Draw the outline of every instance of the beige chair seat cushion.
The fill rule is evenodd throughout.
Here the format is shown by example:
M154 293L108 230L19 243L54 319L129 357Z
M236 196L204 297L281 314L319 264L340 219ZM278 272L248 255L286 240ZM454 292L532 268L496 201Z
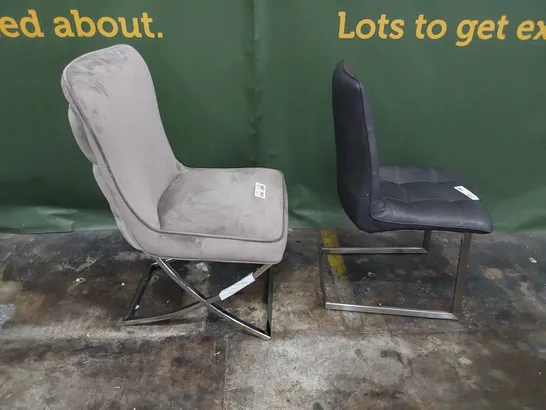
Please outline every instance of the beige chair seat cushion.
M261 168L237 168L235 169L187 169L171 183L162 196L158 205L160 228L162 232L182 233L203 236L261 242L278 242L283 236L285 212L284 181L282 173L276 170ZM265 199L255 194L256 183L265 185Z

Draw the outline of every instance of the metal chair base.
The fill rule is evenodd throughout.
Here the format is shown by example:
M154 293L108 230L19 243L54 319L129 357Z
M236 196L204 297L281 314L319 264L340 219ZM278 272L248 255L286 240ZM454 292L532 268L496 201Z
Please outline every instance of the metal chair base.
M431 231L425 231L422 247L398 247L376 248L322 248L319 257L319 273L324 303L326 309L370 313L438 319L453 320L458 320L457 314L461 311L463 295L466 287L466 283L468 272L468 261L472 234L468 233L464 233L461 241L457 272L450 311L442 311L422 309L417 309L383 306L378 306L354 304L336 303L328 301L325 285L323 261L323 254L366 254L370 255L387 254L427 254L429 249L431 236Z
M201 294L179 276L178 272L168 263L173 259L168 259L154 258L156 262L152 264L147 272L145 272L141 279L131 302L129 311L122 321L122 324L127 326L149 324L179 319L189 312L201 307L205 307L210 312L229 321L247 332L264 340L271 340L272 307L273 299L273 275L270 269L272 265L262 265L259 269L230 286L224 289L217 295L213 297L207 298ZM190 304L177 311L161 315L142 318L134 318L134 314L138 304L145 290L155 268L161 268L175 283L196 300L196 302ZM267 304L266 309L266 329L261 329L241 319L219 307L216 303L227 299L245 288L252 283L265 272L267 272L266 283L266 291L264 294L264 298Z

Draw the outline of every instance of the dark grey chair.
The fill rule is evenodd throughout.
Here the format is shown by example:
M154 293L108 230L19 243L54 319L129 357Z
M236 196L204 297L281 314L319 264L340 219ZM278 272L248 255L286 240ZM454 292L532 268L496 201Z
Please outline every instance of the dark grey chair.
M322 253L333 254L423 254L428 252L432 231L449 231L463 234L451 311L447 312L382 306L353 305L328 302L324 287L324 270L321 263L320 273L326 308L332 309L444 319L457 319L456 314L460 310L466 283L469 251L472 234L489 234L493 228L492 220L484 205L472 191L471 187L452 171L435 167L380 165L376 139L376 132L369 100L365 87L351 72L345 62L341 60L335 68L332 84L332 96L337 162L337 191L344 211L357 228L367 233L407 230L417 230L424 231L423 247L377 248L322 248Z

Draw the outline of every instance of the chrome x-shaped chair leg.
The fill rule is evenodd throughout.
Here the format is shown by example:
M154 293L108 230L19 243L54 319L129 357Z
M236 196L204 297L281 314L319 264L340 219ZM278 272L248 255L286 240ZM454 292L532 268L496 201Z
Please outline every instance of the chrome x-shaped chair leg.
M137 325L161 322L168 320L179 319L187 313L200 307L205 307L212 313L225 319L230 321L250 333L265 340L270 340L271 336L272 303L273 295L273 276L270 270L272 265L263 265L258 269L232 285L224 289L217 295L210 298L206 298L180 277L180 276L169 262L173 259L167 259L155 258L156 262L150 266L149 271L144 274L140 281L139 285L131 303L130 310L122 322L125 325ZM134 318L134 313L154 270L156 267L160 267L175 283L194 298L198 301L190 304L177 311L166 314L151 317L141 318ZM251 324L240 319L215 304L218 302L224 301L252 283L260 276L268 270L267 287L267 322L265 330L260 329Z

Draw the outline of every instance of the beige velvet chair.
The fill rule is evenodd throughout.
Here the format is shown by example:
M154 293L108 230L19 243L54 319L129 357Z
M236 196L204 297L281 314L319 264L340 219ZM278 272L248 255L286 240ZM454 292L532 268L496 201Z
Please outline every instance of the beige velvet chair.
M128 313L123 322L128 325L150 323L179 318L190 310L203 306L213 313L227 319L251 333L266 340L270 338L272 276L269 277L268 320L265 332L221 309L216 303L231 297L266 272L270 276L270 267L283 259L287 238L287 194L283 174L277 170L260 168L211 169L186 167L175 158L163 127L151 75L143 58L132 46L118 45L85 54L69 63L63 71L61 85L69 106L68 117L75 138L82 152L91 163L94 176L112 211L120 231L130 245L153 258L155 262L142 278ZM181 277L169 262L175 260L260 264L261 268L210 298L205 298ZM178 312L148 318L134 318L135 309L149 280L153 267L161 267L171 279L197 301ZM199 135L179 135L178 138L195 138Z

